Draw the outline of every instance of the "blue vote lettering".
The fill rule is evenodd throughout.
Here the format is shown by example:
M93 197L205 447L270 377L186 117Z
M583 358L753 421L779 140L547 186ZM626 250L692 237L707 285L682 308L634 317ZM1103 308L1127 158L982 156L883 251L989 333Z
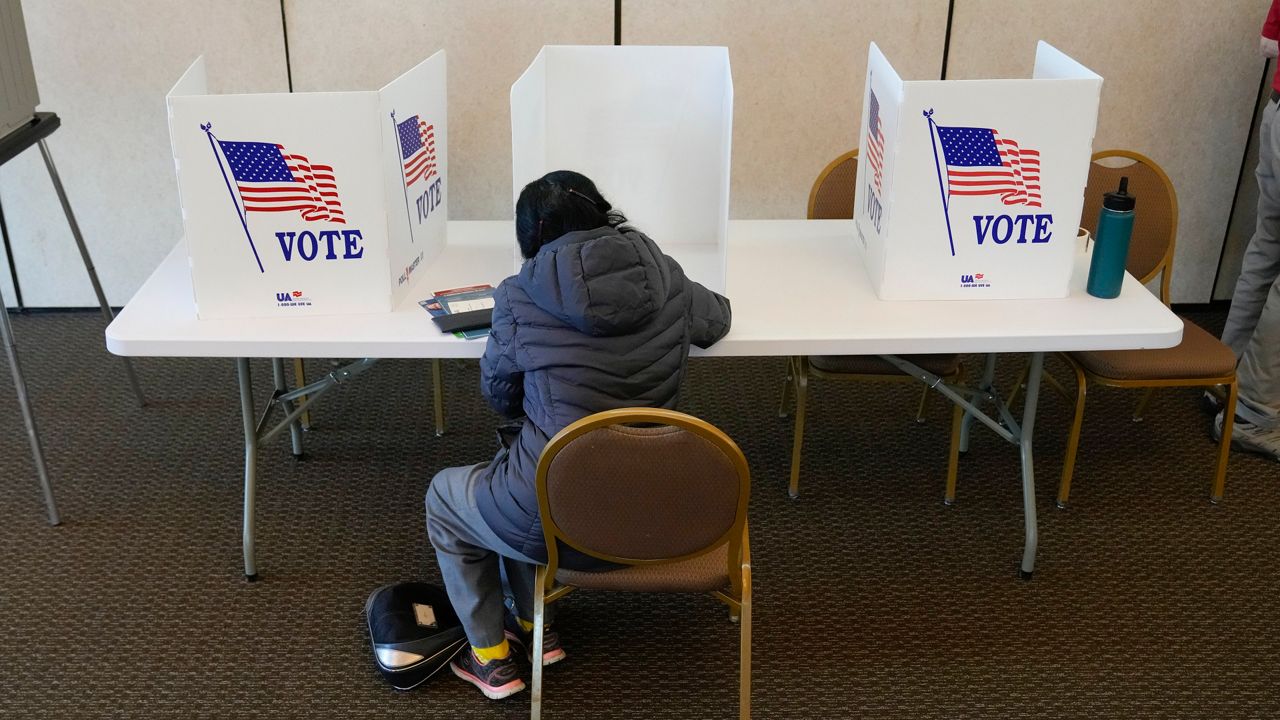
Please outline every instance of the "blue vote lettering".
M1051 225L1053 221L1051 214L1024 214L1015 216L1005 215L972 215L975 226L977 244L981 246L988 237L995 245L1004 245L1015 239L1015 244L1036 243L1048 243L1052 236Z
M416 203L418 215L418 223L421 225L440 204L442 200L442 185L441 178L437 178L434 183L428 186L421 195L416 198Z
M329 230L316 233L306 230L299 232L275 232L285 262L291 262L295 255L308 262L315 260L324 248L324 258L328 260L354 260L363 258L364 249L361 244L363 238L360 230Z
M867 198L865 207L867 213L873 224L878 235L881 231L882 205L877 197L872 193L870 184L866 189L865 197Z

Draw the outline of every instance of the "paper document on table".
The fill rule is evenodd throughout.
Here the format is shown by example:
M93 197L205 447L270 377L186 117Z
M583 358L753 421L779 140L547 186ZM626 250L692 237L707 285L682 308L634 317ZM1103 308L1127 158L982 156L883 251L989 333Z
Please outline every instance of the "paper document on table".
M477 310L492 309L494 306L493 285L483 284L436 291L432 297L418 303L433 317L450 314L455 314ZM487 337L491 331L487 328L453 332L454 336L463 339L474 339Z
M492 297L474 299L450 300L444 301L450 314L454 314L476 310L491 309L494 307L494 301Z

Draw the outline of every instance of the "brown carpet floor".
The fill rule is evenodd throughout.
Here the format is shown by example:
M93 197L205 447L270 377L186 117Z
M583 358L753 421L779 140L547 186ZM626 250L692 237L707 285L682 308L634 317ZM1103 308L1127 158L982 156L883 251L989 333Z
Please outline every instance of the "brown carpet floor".
M751 516L755 575L754 710L757 718L1260 718L1280 716L1280 465L1233 453L1223 505L1206 502L1216 455L1193 390L1159 392L1141 424L1129 421L1134 392L1092 390L1070 510L1052 508L1070 415L1068 403L1045 389L1036 443L1041 541L1035 580L1017 579L1023 534L1017 450L981 428L961 466L959 504L942 506L949 411L935 400L925 425L912 422L915 387L838 383L814 384L800 499L785 496L792 421L776 416L781 359L693 360L682 407L720 426L741 444L754 471ZM118 362L102 349L100 318L87 313L16 316L14 323L65 524L48 528L6 365L0 380L0 717L338 717L519 718L528 714L527 693L495 704L451 676L439 676L413 692L395 693L375 671L361 611L369 590L394 580L439 580L423 525L423 491L436 469L489 457L495 418L479 396L475 363L446 362L448 435L436 439L431 431L429 369L425 362L388 361L317 405L304 463L293 460L284 437L261 452L258 522L261 583L246 584L239 564L242 440L232 361L147 359L136 361L151 404L135 408ZM707 597L582 594L564 601L560 625L571 658L547 674L548 717L727 718L736 716L736 630L719 604ZM1216 333L1223 313L1203 312L1194 319ZM255 360L256 377L265 397L269 365ZM1007 355L1002 366L1006 381L1020 360Z

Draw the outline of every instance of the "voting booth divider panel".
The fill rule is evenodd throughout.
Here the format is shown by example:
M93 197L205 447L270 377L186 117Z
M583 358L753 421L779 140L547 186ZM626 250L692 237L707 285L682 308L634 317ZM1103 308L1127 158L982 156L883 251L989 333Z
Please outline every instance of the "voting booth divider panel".
M221 95L209 93L205 59L199 57L167 95L169 123L197 310L200 318L267 317L389 312L409 295L424 266L431 263L447 245L447 106L445 54L440 51L377 91Z
M511 89L513 200L528 183L553 170L574 170L591 178L606 198L680 263L688 276L719 292L724 292L733 108L733 87L727 47L631 46L544 46Z
M858 242L862 243L868 276L881 300L1060 298L1067 296L1076 252L1076 240L1096 125L1102 78L1045 42L1038 43L1032 80L903 81L874 42L870 45L862 116L855 225Z

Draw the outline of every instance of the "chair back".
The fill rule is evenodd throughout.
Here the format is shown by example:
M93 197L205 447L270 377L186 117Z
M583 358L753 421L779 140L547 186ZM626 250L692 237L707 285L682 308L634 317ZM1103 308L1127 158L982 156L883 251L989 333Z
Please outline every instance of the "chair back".
M807 214L808 219L850 219L854 217L858 159L858 149L856 148L839 156L825 167L814 182L809 198Z
M1128 192L1136 197L1135 219L1126 269L1144 284L1161 274L1160 298L1167 306L1170 301L1170 280L1178 218L1177 198L1173 184L1162 168L1151 159L1139 153L1125 150L1105 150L1093 154L1085 195L1081 225L1095 236L1104 194L1116 190L1122 177L1129 177Z
M691 559L729 543L731 564L740 556L750 483L747 461L738 446L718 428L691 416L663 409L627 408L594 414L565 428L550 441L540 457L536 478L538 498L548 555L548 578L558 569L561 543L593 557L626 565L660 564Z

